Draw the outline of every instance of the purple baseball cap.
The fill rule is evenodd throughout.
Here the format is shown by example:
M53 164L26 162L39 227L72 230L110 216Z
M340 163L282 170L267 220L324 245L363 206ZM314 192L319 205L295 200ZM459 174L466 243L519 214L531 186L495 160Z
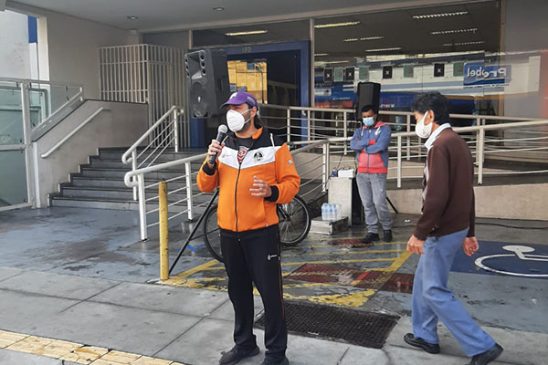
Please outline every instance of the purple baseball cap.
M257 101L254 96L249 93L248 93L243 90L239 90L231 95L227 101L220 108L224 108L229 105L240 105L245 103L249 105L251 108L254 107L258 107L258 105Z

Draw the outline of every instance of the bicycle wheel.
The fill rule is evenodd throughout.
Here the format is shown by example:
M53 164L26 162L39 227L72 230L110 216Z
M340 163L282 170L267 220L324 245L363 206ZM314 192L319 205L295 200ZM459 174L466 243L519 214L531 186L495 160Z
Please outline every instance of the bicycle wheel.
M203 231L205 243L208 250L213 257L219 261L223 262L221 247L220 236L220 230L217 223L217 205L213 205L206 213L205 211L206 216L203 223Z
M286 246L295 246L307 236L311 226L311 220L309 211L307 206L303 199L296 195L291 202L287 204L282 204L277 206L278 218L279 216L280 237L281 243Z

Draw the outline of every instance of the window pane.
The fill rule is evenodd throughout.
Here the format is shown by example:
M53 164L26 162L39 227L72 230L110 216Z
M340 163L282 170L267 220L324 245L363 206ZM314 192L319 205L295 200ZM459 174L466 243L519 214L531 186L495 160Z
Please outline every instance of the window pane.
M19 204L27 202L26 173L24 152L22 151L0 151L0 207Z

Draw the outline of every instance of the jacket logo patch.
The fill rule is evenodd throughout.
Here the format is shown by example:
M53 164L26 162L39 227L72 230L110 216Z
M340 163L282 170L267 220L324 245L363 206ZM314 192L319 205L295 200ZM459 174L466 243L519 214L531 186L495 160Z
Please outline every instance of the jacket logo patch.
M255 153L253 157L255 161L259 162L259 161L263 160L264 156L262 152L259 151Z

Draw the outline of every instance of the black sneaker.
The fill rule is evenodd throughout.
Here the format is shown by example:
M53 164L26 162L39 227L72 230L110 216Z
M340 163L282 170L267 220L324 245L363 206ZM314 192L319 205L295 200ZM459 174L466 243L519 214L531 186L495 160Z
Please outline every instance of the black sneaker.
M383 241L386 242L392 242L393 239L392 232L391 230L384 230L383 233Z
M283 359L274 359L269 357L265 357L265 358L261 364L262 365L289 365L289 361L285 355Z
M499 344L495 344L495 346L488 350L480 354L473 356L469 365L485 365L495 360L500 356L503 351L503 349Z
M440 352L440 348L439 344L432 344L427 342L421 338L415 337L413 334L409 333L404 336L404 341L408 344L412 346L420 348L425 351L431 354L437 354Z
M232 365L236 364L242 360L246 358L254 356L259 354L260 350L257 346L251 350L240 350L235 345L232 349L226 352L222 352L221 358L218 365Z
M366 236L364 237L362 241L364 244L368 244L379 241L380 239L379 235L376 233L368 232Z

